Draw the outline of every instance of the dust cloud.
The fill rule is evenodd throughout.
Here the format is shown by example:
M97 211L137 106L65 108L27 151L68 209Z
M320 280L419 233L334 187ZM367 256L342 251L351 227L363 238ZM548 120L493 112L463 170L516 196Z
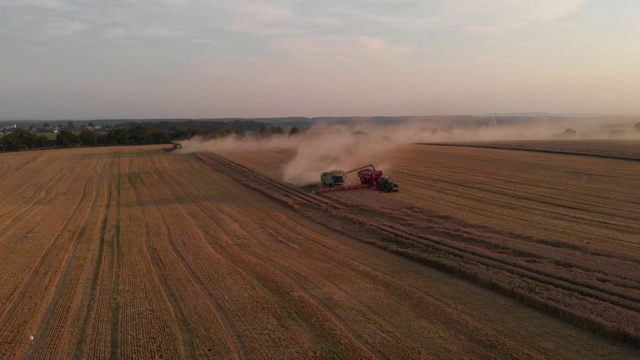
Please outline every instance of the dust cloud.
M427 121L420 119L396 121L354 121L346 123L318 122L307 129L294 135L273 135L267 138L255 136L230 136L223 138L208 140L198 137L181 142L183 148L177 153L206 152L222 153L229 152L261 152L288 149L295 153L294 157L280 169L281 179L285 182L298 186L317 184L323 171L338 169L346 171L372 163L378 169L389 171L393 165L393 151L400 146L413 143L436 143L521 140L612 139L640 139L640 132L634 128L634 122L617 122L612 119L528 119L508 120L492 117L465 119L447 119ZM351 181L357 181L356 176L351 176Z

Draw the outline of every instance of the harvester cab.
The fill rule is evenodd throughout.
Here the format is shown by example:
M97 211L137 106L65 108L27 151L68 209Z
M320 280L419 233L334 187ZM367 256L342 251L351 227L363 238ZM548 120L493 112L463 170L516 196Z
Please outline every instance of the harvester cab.
M342 170L332 170L321 173L321 180L322 184L326 187L341 186L345 181L345 172Z

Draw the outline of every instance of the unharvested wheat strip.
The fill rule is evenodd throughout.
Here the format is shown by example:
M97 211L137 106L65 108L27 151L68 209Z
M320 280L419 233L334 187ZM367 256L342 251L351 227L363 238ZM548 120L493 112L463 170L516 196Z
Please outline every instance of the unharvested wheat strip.
M472 211L471 215L481 220L496 214L495 219L503 222L493 222L497 224L509 224L513 230L513 224L521 223L528 225L520 227L520 229L549 229L552 236L556 236L572 226L570 222L566 221L559 222L555 215L546 209L539 206L533 207L534 203L518 199L517 195L523 196L519 191L515 193L503 203L509 207L500 208L501 202L496 199L495 206L490 206L486 199L481 202L482 196L471 195L460 201L459 200L464 192L456 190L456 182L466 180L462 177L458 178L453 177L447 184L432 183L429 179L440 179L443 174L451 175L452 171L443 171L442 168L456 163L441 154L430 155L428 151L424 153L428 155L415 160L407 159L406 164L400 167L408 174L404 176L411 181L406 188L408 196L404 196L405 192L399 196L408 201L415 199L423 200L421 205L428 207L436 205L443 205L449 208L456 207L456 216L463 215ZM581 231L580 227L574 226L572 231L580 231L583 236L593 240L601 239L601 235L589 228L591 222L585 222L585 226ZM542 190L541 184L547 185L554 182L553 178L548 181L536 180L530 184ZM622 223L623 219L615 219L617 223L623 224L633 233L630 222ZM518 173L537 176L537 172L524 169ZM455 169L465 169L469 162L460 162ZM469 175L481 178L483 175L469 169ZM536 215L522 216L526 210L537 211ZM511 170L505 169L501 170L492 168L508 175ZM575 238L575 234L566 232L571 238ZM487 180L486 184L492 184L496 182ZM580 196L573 195L568 198L579 198ZM535 163L528 166L535 169ZM425 162L424 166L420 165L420 161ZM521 182L527 179L520 177ZM520 188L522 184L514 185ZM518 211L513 211L513 205ZM414 177L417 173L421 177ZM491 202L491 197L486 198ZM400 156L399 161L403 160Z

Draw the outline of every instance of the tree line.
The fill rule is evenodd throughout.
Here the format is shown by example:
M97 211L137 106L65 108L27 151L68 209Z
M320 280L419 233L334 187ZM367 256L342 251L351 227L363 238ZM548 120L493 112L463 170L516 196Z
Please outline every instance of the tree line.
M80 132L75 132L71 130L63 130L57 133L53 139L45 135L35 133L28 130L21 129L4 135L0 140L0 146L3 151L17 151L31 149L64 148L83 146L131 145L160 144L164 144L171 143L171 135L169 132L152 128L144 125L140 125L132 128L118 128L110 130L106 132L99 132L92 130L84 130Z
M193 123L173 124L163 124L157 127L136 123L125 124L120 127L101 132L89 129L78 132L67 129L58 132L53 139L47 135L39 134L24 129L20 129L6 134L0 138L0 151L18 151L32 149L40 149L80 147L130 145L166 144L198 136L207 139L212 139L231 135L244 136L248 133L254 133L258 136L270 136L276 134L283 134L284 130L279 127L257 122L243 122L239 121L213 124L197 124L208 126L187 128L184 125L194 125Z

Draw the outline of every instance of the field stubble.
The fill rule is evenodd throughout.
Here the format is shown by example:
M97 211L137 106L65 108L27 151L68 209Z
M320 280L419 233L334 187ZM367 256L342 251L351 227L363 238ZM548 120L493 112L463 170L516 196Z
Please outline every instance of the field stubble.
M538 288L541 304L555 303L558 294L569 294L580 301L565 304L569 307L594 303L598 310L613 308L635 317L638 245L631 234L638 231L633 208L614 192L599 195L619 202L617 211L613 205L590 213L594 199L586 198L570 206L558 206L532 184L522 207L499 184L481 181L486 172L473 177L455 167L474 167L473 156L456 149L410 146L400 151L393 172L401 186L401 192L393 195L362 191L319 197L276 180L279 164L290 156L289 152L219 156L206 154L177 156L156 147L135 147L45 151L2 155L0 207L0 358L358 358L529 357L637 357L638 350L572 326L502 296L430 267L441 268L494 289L532 296L523 286ZM526 186L527 175L515 169L503 169L511 175L505 181ZM499 153L488 152L482 159L501 164L512 164ZM577 223L581 226L546 228L544 216L561 224ZM616 192L623 192L629 178L617 176ZM540 178L549 180L554 171L552 164Z

